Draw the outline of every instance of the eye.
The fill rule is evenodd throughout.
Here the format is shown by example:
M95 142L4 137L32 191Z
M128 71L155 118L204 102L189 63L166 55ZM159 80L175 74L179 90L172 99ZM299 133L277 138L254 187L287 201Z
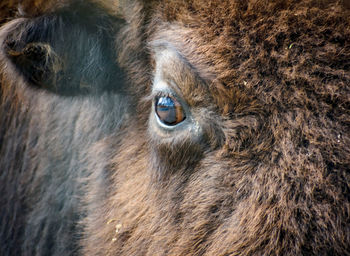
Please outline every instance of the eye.
M185 120L186 116L183 109L182 105L173 97L169 96L159 96L155 98L155 112L159 119L162 123L169 126L173 126L178 124Z

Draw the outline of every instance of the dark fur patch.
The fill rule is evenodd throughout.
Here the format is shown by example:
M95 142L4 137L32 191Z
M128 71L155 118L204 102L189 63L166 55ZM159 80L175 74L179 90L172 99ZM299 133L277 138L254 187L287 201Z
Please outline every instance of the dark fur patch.
M89 155L90 148L99 140L117 132L124 118L127 106L127 96L123 94L123 76L120 69L115 62L116 54L113 38L120 21L95 4L74 1L72 5L63 7L51 12L43 13L34 17L19 17L3 26L0 33L1 49L0 59L1 67L0 100L0 205L0 255L78 255L80 250L79 240L82 236L82 228L79 222L86 214L82 207L84 201L86 178L94 171L88 167L90 157L103 158L106 153L97 154L97 149Z

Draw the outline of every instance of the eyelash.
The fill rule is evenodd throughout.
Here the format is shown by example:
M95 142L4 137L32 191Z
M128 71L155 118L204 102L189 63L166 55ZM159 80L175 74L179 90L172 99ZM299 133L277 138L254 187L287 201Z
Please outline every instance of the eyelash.
M156 99L158 97L170 97L177 98L173 93L169 92L159 91L154 92L151 96L153 98L151 99Z

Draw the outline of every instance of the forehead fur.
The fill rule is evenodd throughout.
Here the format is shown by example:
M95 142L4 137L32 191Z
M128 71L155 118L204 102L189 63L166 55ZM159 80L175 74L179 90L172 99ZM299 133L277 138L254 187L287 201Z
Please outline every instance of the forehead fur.
M164 1L158 8L158 19L154 19L155 23L150 25L151 31L155 31L157 39L165 38L175 45L179 50L197 70L202 77L210 82L213 95L217 95L216 103L226 112L241 110L242 104L246 106L249 100L256 99L261 104L281 104L285 106L289 106L302 103L305 94L312 92L311 97L316 97L318 102L333 99L343 102L348 100L347 84L349 84L349 53L350 41L349 10L337 2L326 1L206 1Z

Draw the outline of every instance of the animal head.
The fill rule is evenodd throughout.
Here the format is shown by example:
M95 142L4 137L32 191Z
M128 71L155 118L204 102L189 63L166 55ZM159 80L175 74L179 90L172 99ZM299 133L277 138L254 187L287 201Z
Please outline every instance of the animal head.
M6 59L25 80L25 86L47 90L45 97L54 97L54 104L58 106L69 97L76 104L69 108L79 116L87 111L77 105L94 103L94 115L88 115L92 130L82 119L71 126L81 132L82 143L72 146L68 158L79 161L76 183L81 190L73 193L79 197L77 229L83 231L82 238L77 241L83 255L343 255L350 251L349 210L349 188L350 140L349 136L350 32L349 9L345 1L200 1L107 1L42 3L38 0L36 9L22 4L23 11L31 18L8 24L2 35ZM117 96L118 104L104 101L104 94ZM112 106L125 109L115 116L107 111ZM72 173L71 165L65 162L66 172ZM82 90L81 80L86 82L88 90ZM53 195L61 192L59 184ZM61 133L71 132L70 126ZM17 39L12 44L7 38Z

